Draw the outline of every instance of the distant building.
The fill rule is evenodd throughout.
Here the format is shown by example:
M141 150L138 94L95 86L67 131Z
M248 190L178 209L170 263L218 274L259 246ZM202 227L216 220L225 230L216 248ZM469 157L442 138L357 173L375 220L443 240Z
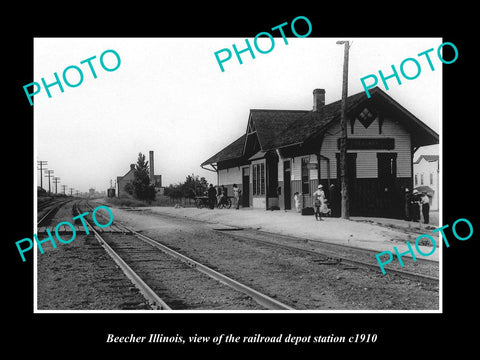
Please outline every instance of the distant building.
M439 155L422 155L413 163L414 175L414 189L415 189L421 192L426 192L430 199L430 210L439 210Z
M162 187L162 176L160 175L154 175L153 182L155 189L157 195L163 195L164 193L164 187Z
M133 197L126 191L125 187L127 184L134 180L134 176L135 164L130 164L130 170L123 176L117 176L117 197ZM163 194L162 179L162 175L154 175L154 152L149 150L149 173L150 183L155 185L155 189L157 194Z
M117 196L120 197L133 197L126 190L125 188L127 184L134 180L134 176L135 164L130 164L130 170L123 176L117 176Z

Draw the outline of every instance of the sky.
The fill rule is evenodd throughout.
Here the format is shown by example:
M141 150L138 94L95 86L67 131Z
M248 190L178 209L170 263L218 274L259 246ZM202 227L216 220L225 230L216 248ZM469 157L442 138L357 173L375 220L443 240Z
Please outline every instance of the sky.
M388 92L380 80L378 86L435 131L441 135L442 82L442 65L436 54L442 38L288 38L288 46L281 37L275 39L273 51L263 55L254 49L255 59L247 52L242 54L243 65L234 56L223 64L225 71L221 71L213 53L236 44L238 49L245 49L245 38L34 38L34 81L40 83L43 77L47 84L53 83L55 71L62 80L63 94L56 85L50 87L52 98L48 97L44 87L34 98L35 154L34 169L38 160L48 161L47 169L54 169L54 176L60 177L60 183L85 193L90 187L103 192L117 176L123 176L129 169L129 164L136 163L139 151L147 156L153 149L155 174L161 174L163 186L184 181L188 174L205 176L209 182L216 183L216 174L200 168L200 164L245 133L250 109L270 109L311 110L313 105L313 89L318 88L326 89L326 104L341 99L344 46L335 44L337 40L350 40L348 95L364 91L359 78L381 71L387 76L392 73L391 64L398 68L405 58L416 58L421 65L421 74L414 80L403 80L399 86L394 79L388 81ZM72 65L78 66L85 77L78 87L67 87L62 78L64 69ZM117 70L108 72L100 65L100 55L107 50L115 50L122 60ZM431 70L425 58L416 55L432 47L431 58L435 71ZM105 66L113 69L117 59L110 53L105 53ZM66 77L72 84L80 81L75 69L69 69ZM418 150L416 156L422 153L438 153L439 145ZM79 63L94 56L91 62L98 77L94 79L87 63ZM269 49L270 41L266 37L258 43L261 49ZM409 61L404 69L407 74L414 74L416 70ZM48 179L44 178L44 188L48 187Z

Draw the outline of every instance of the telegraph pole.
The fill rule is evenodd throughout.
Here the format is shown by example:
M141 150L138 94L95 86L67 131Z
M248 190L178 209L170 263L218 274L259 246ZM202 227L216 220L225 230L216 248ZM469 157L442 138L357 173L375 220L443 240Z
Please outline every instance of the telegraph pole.
M61 185L63 189L63 194L66 195L65 192L65 188L66 190L67 185Z
M55 185L55 194L57 194L57 186L60 179L60 177L55 177L54 176L53 181Z
M348 69L349 49L350 45L348 41L337 41L336 44L344 44L344 56L343 75L342 90L341 113L341 133L342 135L340 139L340 158L341 180L341 193L342 197L341 202L341 217L345 219L349 219L349 203L348 184L347 161L347 135L346 112L346 101L348 93Z
M73 193L74 188L70 188L69 191L70 189L70 196L72 196L72 191Z
M37 159L37 170L40 170L40 180L41 184L40 187L43 188L43 166L48 164L48 161L38 161Z
M49 188L48 192L50 196L51 194L51 184L50 180L53 176L53 174L54 170L45 170L46 173L49 180L49 185L48 190Z

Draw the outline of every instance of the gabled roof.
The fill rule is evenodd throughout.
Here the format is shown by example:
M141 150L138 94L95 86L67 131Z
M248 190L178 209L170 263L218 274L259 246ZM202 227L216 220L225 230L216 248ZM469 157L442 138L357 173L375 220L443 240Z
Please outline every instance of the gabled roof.
M122 176L117 176L117 182L121 180L127 178L125 179L133 178L135 166L135 164L130 164L130 168L129 171Z
M318 122L320 120L313 111L297 110L271 110L254 109L250 110L249 121L254 123L258 139L262 150L266 151L271 149L280 147L302 141L304 137L289 130L294 128L299 124L312 123L308 120L313 116L317 117Z
M281 128L280 134L273 139L273 141L267 143L262 149L267 150L305 142L309 138L327 129L328 126L332 121L340 119L341 105L341 100L328 104L319 109L319 111L303 111L303 116L298 118L292 125L285 128ZM365 100L366 96L364 92L347 97L347 113L356 107L361 101ZM272 133L272 131L266 130L267 133ZM270 126L276 126L276 123Z
M439 160L439 156L437 155L420 155L419 158L412 164L418 164L423 159L427 161L428 162L434 162Z
M247 126L248 129L254 129L262 151L266 151L304 143L314 136L320 134L327 129L330 124L340 119L341 111L341 100L322 106L318 111L306 110L278 110L250 109L248 123L254 126ZM355 110L360 105L365 102L365 105L372 103L378 104L395 112L400 120L412 134L412 146L424 146L438 143L438 135L406 109L376 86L370 92L372 98L367 98L366 93L362 92L347 97L346 106L347 114ZM244 157L246 134L242 136L210 158L201 164L201 166Z
M219 161L223 161L240 158L243 156L243 150L245 139L245 135L242 136L226 147L201 164L202 167L206 165L218 163Z

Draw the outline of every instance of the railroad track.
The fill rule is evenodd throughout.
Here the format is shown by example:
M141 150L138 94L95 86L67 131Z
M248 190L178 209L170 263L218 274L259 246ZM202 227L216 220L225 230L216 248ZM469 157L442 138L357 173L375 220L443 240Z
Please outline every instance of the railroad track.
M44 226L46 225L47 221L53 217L58 210L59 209L67 203L72 201L72 198L67 200L55 202L51 202L45 205L40 207L37 210L37 214L39 210L40 211L53 204L53 207L46 212L40 219L37 219L37 227Z
M276 234L255 230L246 230L242 228L237 228L229 226L220 226L213 225L212 229L223 233L234 239L238 239L257 243L275 248L281 248L315 256L318 264L329 265L342 265L358 267L379 273L381 272L375 257L378 251L366 249L340 244L335 244L328 242L317 240L313 241L306 239L295 238L291 236ZM413 280L435 285L439 283L439 278L432 275L431 267L435 267L434 273L438 272L438 262L426 259L418 258L416 262L412 264L407 260L404 261L408 267L417 268L415 272L403 269L393 261L385 267L387 272L385 276L389 276L394 275ZM167 214L162 214L162 216L176 218ZM192 221L199 221L194 219L189 219ZM306 246L311 246L310 250ZM392 255L396 258L395 254Z
M90 220L85 219L88 227L93 233L96 239L139 290L147 300L153 309L166 310L172 310L171 303L178 303L175 299L166 300L157 294L138 273L132 268L136 262L143 262L152 261L159 263L171 273L188 269L193 270L207 276L223 287L227 287L236 293L240 292L245 297L247 297L262 307L269 310L293 310L293 308L270 297L223 274L201 263L182 254L163 244L120 223L113 221L116 227L123 228L125 233L129 233L142 241L142 246L130 240L118 242L116 245L113 237L121 235L109 234L102 234L92 226ZM155 256L151 249L156 249L162 253L163 257L157 253ZM75 205L77 213L81 213L78 202ZM90 210L94 208L86 201L86 205ZM197 286L201 286L201 281L196 281ZM129 260L125 260L124 257L129 257ZM147 244L147 249L143 246Z
M221 231L231 237L247 241L254 242L271 247L287 249L314 256L318 258L317 263L325 265L348 265L362 268L377 272L380 272L379 267L377 262L366 260L370 258L375 259L376 251L365 249L361 249L346 245L328 243L320 241L316 241L300 240L287 236L256 231L253 233L242 231L228 231L228 229L213 229L217 231ZM440 278L421 273L404 270L395 269L391 267L386 267L387 274L390 275L394 274L402 277L433 284L438 284ZM425 264L427 263L434 264L434 261L425 259L417 259L417 262ZM316 250L304 248L307 243L316 245ZM349 253L349 256L345 256L339 255L339 252ZM283 243L279 243L279 239L290 242L290 244ZM364 258L364 260L355 259L354 257ZM263 239L259 239L259 235L263 237ZM297 245L292 244L293 240ZM275 240L270 239L275 238Z

